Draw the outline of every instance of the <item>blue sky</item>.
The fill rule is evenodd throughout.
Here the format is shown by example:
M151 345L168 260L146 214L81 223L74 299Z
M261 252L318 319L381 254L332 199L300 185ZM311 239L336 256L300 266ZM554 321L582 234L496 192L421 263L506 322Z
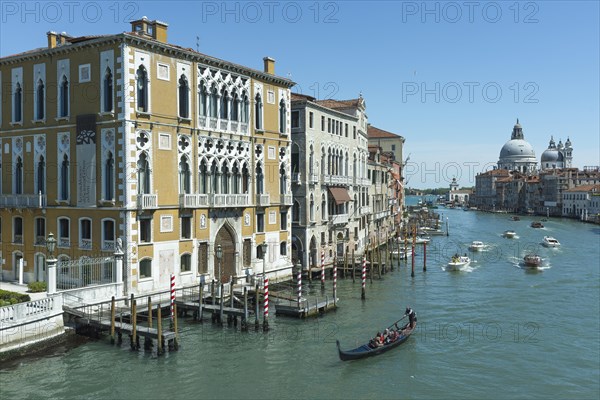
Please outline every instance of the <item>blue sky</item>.
M198 35L200 52L261 70L264 55L276 58L276 74L292 78L299 85L293 90L321 98L349 99L364 94L370 123L406 137L405 156L411 154L406 174L409 186L420 188L446 186L455 175L464 186L474 185L473 174L488 169L497 161L500 148L508 140L516 118L520 119L526 139L534 146L538 160L552 134L556 140L570 137L574 148L574 166L600 165L599 1L490 1L423 2L419 1L326 1L322 2L276 1L226 2L218 1L110 2L77 1L37 2L1 1L0 52L3 56L46 45L47 30L64 31L72 35L116 33L129 30L128 20L144 16L169 23L168 42L196 49Z

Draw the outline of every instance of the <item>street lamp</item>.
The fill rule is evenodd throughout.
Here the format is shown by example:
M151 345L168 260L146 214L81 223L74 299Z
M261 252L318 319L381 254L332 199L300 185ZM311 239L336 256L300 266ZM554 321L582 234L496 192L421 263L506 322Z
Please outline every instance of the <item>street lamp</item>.
M218 244L216 248L215 254L218 261L218 279L220 283L221 281L221 260L223 255L222 248L220 244Z
M261 245L263 261L263 279L264 281L266 270L266 258L267 250L268 246L266 242L263 242Z
M45 261L47 262L48 276L48 285L47 290L48 294L52 294L56 293L56 278L57 280L56 271L56 263L57 261L54 257L54 253L56 246L56 240L53 233L49 233L49 234L46 240L46 247L49 254L49 258Z

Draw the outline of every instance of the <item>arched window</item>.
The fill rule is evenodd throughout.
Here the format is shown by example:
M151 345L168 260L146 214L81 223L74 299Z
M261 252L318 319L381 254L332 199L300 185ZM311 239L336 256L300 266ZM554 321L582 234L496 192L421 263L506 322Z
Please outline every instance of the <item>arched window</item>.
M183 272L187 272L191 271L191 254L187 253L180 256L180 271Z
M43 82L40 78L37 83L36 90L36 106L37 104L36 113L36 120L40 120L44 119L45 113L44 114L45 96L45 87Z
M219 192L218 184L219 180L219 175L217 163L218 162L214 161L213 162L211 166L211 193L218 194Z
M239 97L236 91L235 93L234 91L232 99L231 116L231 120L234 121L239 121L239 105L240 107L239 101Z
M259 194L263 194L264 186L263 188L263 183L264 177L262 167L260 163L257 165L256 172L256 193Z
M69 114L69 83L67 77L63 75L61 82L59 86L59 117L67 117Z
M69 196L69 160L68 155L65 154L61 163L60 170L60 200L68 200Z
M226 194L230 193L229 192L229 185L230 173L229 168L227 164L222 165L221 181L222 181L221 193Z
M249 100L247 94L244 94L242 101L241 107L241 122L246 123L248 123L249 119Z
M103 85L103 95L104 93L103 102L103 112L111 112L113 109L113 78L111 69L107 67L104 74Z
M217 113L218 99L217 89L215 85L211 88L210 97L210 114L209 112L210 117L215 118L217 117Z
M287 183L285 165L282 163L280 167L279 173L280 177L280 194L284 194L287 193Z
M147 157L146 153L142 152L139 157L137 164L138 174L138 194L150 194L150 166Z
M236 162L233 167L232 173L233 173L232 189L232 193L235 194L239 194L240 192L241 175L237 162Z
M178 91L179 99L179 116L182 118L189 118L189 87L187 79L184 75L180 75Z
M353 162L353 176L356 177L357 177L357 162L356 155L354 155Z
M321 206L321 218L323 221L327 219L327 204L325 196L325 194L322 195Z
M325 175L327 172L326 173L327 167L327 162L326 153L324 148L322 148L321 153L322 153L321 158L321 174Z
M23 163L21 157L17 157L17 159L15 165L15 174L14 176L15 182L14 186L15 190L14 194L22 194L23 192Z
M285 133L287 132L286 127L287 126L286 122L287 112L286 103L283 97L280 101L279 106L279 127L280 133Z
M112 152L109 151L105 162L104 169L104 176L105 180L104 191L104 199L109 201L114 199L114 160Z
M287 255L287 242L284 241L280 243L280 255L284 256Z
M262 99L260 94L257 94L255 98L255 127L258 131L263 129L262 116L262 112L263 106Z
M191 191L191 178L190 167L187 158L183 155L180 160L179 167L179 194L189 194Z
M300 220L300 204L297 200L295 201L294 201L292 209L292 217L294 222L299 222Z
M312 145L310 146L309 161L309 173L312 175L314 171L314 151Z
M312 194L310 196L309 210L309 214L310 222L312 222L315 220L314 217L314 198Z
M244 164L242 170L242 193L248 193L249 189L249 185L250 179L249 172L246 164Z
M204 85L200 85L199 98L200 96L199 105L199 115L203 117L207 116L207 103L208 99L206 89Z
M21 86L18 82L15 86L13 101L14 102L13 107L13 120L14 122L18 122L22 121L22 90Z
M224 87L221 92L220 101L220 118L223 120L227 120L229 117L229 104L228 93L227 91Z
M142 65L140 65L137 71L136 81L137 97L137 111L148 112L148 78L146 68Z
M37 177L36 190L36 194L40 193L45 194L45 160L43 156L40 156L37 167Z
M199 178L198 185L199 193L202 194L206 194L207 192L207 176L208 174L206 162L205 160L202 160L200 164L199 171Z

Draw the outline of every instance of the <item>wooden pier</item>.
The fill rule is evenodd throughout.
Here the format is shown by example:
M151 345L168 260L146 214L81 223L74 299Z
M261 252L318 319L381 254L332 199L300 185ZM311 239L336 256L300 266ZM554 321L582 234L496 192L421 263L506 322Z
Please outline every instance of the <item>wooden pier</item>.
M279 303L275 304L276 315L282 315L303 318L320 315L328 311L335 310L337 307L337 303L338 299L331 299L326 296L325 299L316 298L312 301L308 299L302 299L300 303L296 302L290 302L288 305Z

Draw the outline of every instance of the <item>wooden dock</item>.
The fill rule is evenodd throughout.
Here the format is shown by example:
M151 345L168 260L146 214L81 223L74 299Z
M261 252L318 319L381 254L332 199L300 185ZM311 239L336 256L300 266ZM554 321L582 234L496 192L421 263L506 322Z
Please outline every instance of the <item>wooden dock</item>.
M337 305L338 299L328 298L326 295L325 299L320 300L316 297L313 302L308 299L303 298L300 303L291 301L287 304L279 303L275 304L276 315L281 315L290 316L298 318L303 318L320 315L326 312L337 309Z

